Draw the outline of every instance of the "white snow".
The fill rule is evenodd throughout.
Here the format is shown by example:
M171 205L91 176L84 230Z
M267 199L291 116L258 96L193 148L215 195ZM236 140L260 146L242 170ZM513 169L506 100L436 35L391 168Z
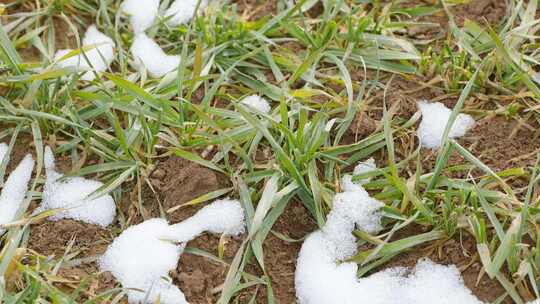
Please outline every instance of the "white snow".
M35 212L40 212L52 209L62 209L48 219L55 221L65 218L69 218L105 227L112 223L116 214L116 206L113 198L109 195L104 195L90 201L87 197L98 189L104 185L101 182L80 177L67 178L66 180L59 180L64 176L55 170L55 162L53 153L49 146L45 150L44 160L46 172L46 181L43 193L43 197L41 205Z
M271 107L266 99L263 98L257 95L250 95L252 96L248 96L241 100L241 103L247 106L249 109L254 110L267 114L271 111Z
M174 25L184 24L190 21L194 15L197 7L198 0L175 0L165 13L165 17L171 17L168 21L169 24ZM200 0L199 11L204 10L208 4L208 0Z
M28 154L11 173L4 185L0 195L0 224L6 224L14 221L17 212L24 200L27 192L28 183L31 177L34 165L34 161L31 155ZM8 150L8 146L6 144L0 143L0 161L1 163ZM5 228L0 228L0 236L6 231Z
M156 42L143 33L136 36L130 50L134 58L134 64L139 69L146 68L150 76L155 78L159 78L176 69L179 65L180 61L180 57L175 55L167 55L159 46Z
M225 199L216 201L200 210L193 216L178 224L168 225L167 221L162 219L151 219L127 229L118 236L100 259L100 268L104 271L110 271L124 288L132 288L138 290L130 290L128 294L128 303L153 303L159 297L162 304L183 304L187 303L181 290L176 286L172 284L168 272L177 267L178 262L186 243L206 231L213 233L222 233L230 235L238 235L244 232L244 212L239 202L235 200Z
M4 158L7 154L8 150L8 145L4 143L0 143L0 163L2 163Z
M365 174L369 172L373 171L377 169L374 158L370 158L364 162L359 162L355 167L353 173L354 174L356 175ZM369 180L365 180L361 183L365 183L369 182Z
M309 235L304 242L299 254L295 276L296 293L299 304L326 304L330 303L349 304L369 303L374 304L426 304L430 303L445 304L481 304L463 284L460 274L456 267L438 265L428 260L421 260L413 271L403 268L391 268L364 278L357 278L358 264L351 262L339 263L357 254L356 238L351 234L355 227L371 234L381 229L380 223L381 217L379 210L384 204L370 197L360 184L350 183L344 192L336 194L333 200L333 207L323 228ZM363 165L358 167L357 173L362 173L373 169ZM369 160L368 164L375 164Z
M352 181L352 176L349 174L345 174L342 178L341 184L343 189L345 192L350 191L360 191L359 185L363 185L369 182L372 178L365 178L357 182L356 183ZM363 162L359 162L355 167L353 173L354 175L358 175L365 174L377 170L374 158L370 158Z
M93 80L96 76L92 70L99 73L107 70L114 58L114 49L115 45L112 39L99 31L97 29L93 24L87 30L83 39L82 44L81 52L77 55L72 56L64 59L62 58L74 50L70 49L64 49L56 52L54 59L57 63L57 65L63 68L72 67L76 68L80 71L88 71L82 75L81 79L89 81Z
M159 0L125 0L121 6L121 11L129 15L131 24L133 29L136 34L143 32L147 29L152 26L155 20L158 13L159 5Z
M417 103L422 115L422 120L418 130L418 134L422 146L431 149L438 149L442 143L442 139L445 128L453 111L440 102L430 103L426 101L421 101ZM449 133L449 138L457 138L463 136L475 123L474 119L469 115L463 114L459 114L456 119Z

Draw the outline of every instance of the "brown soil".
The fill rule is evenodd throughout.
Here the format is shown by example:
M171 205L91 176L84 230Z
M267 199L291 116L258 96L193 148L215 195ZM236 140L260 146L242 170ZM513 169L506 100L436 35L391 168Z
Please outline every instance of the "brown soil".
M103 254L112 238L111 233L108 229L101 228L97 226L72 220L61 220L56 222L48 221L43 221L32 226L27 246L34 251L40 254L53 257L56 259L62 259L70 266L63 266L59 269L58 278L62 278L55 285L59 288L69 293L79 286L79 282L86 281L88 285L83 291L80 299L88 299L115 287L115 281L109 273L100 273L97 260L101 254ZM67 250L71 244L71 250ZM74 264L71 261L79 261Z
M451 8L452 12L456 18L456 23L460 26L464 24L465 20L471 20L484 25L496 25L503 21L506 11L506 2L497 0L473 0L466 4L462 5L458 5Z
M494 0L472 0L467 3L458 5L451 6L450 10L458 26L462 26L466 20L471 20L483 26L488 25L496 26L502 22L506 14L506 1ZM429 39L440 38L447 34L448 30L448 18L443 8L431 15L414 18L414 21L433 23L437 26L430 26L424 25L414 26L409 29L407 33L409 37L417 39ZM435 5L438 1L426 0L411 0L400 5L401 7L410 8L417 6Z
M219 287L223 284L229 267L226 265L198 255L188 253L184 253L177 268L172 274L174 280L185 294L187 299L191 303L215 303L219 295ZM205 251L215 256L219 256L217 250L220 238L219 236L211 235L206 234L188 243L188 247L200 249ZM230 264L241 244L241 239L237 238L228 238L223 255L223 260ZM187 214L193 213L191 212L184 212Z
M264 243L263 247L265 254L265 264L267 272L271 279L274 295L277 303L295 303L294 275L297 256L303 241L289 242L278 237L274 234L270 233ZM284 235L295 240L301 240L308 234L318 228L312 217L306 209L300 202L293 200L289 204L283 213L273 226L273 231ZM261 296L259 303L266 303Z
M73 241L72 245L72 249L69 254L79 252L81 256L96 256L102 254L105 250L111 237L108 230L95 225L87 224L73 220L66 219L58 221L44 221L33 226L31 232L29 240L28 247L35 250L41 254L49 256L52 255L59 257L66 253L67 246Z
M151 175L151 181L155 188L160 192L165 210L181 205L202 195L219 189L226 186L226 181L220 176L211 170L176 156L173 156L158 165ZM183 219L184 214L180 211L169 214L169 219L172 223Z
M238 6L238 13L245 19L251 21L257 20L266 17L270 17L277 13L277 1L273 0L265 1L267 0L236 0L234 1Z
M501 170L517 167L533 166L540 151L540 135L538 126L529 124L524 124L520 125L518 121L499 116L479 120L475 126L466 136L463 140L464 144L469 146L470 151L492 169Z
M507 169L516 168L522 168L526 169L535 165L538 153L540 153L540 137L536 127L531 127L531 125L520 125L517 121L500 116L495 116L482 119L462 138L458 140L460 144L495 172L499 172ZM437 157L437 151L422 149L422 167L424 172L429 172L433 170ZM467 178L470 173L474 177L486 176L486 173L477 168L470 172L466 171L452 172L450 177L457 178ZM452 166L467 164L468 162L455 150L449 158L447 165ZM507 181L514 189L522 188L527 186L529 182L528 178L521 178L517 177Z

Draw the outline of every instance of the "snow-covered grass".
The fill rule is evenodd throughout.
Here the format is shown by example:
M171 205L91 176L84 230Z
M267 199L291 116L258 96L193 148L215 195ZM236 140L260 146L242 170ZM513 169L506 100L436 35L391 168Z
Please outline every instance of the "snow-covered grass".
M287 1L245 1L200 1L199 12L194 12L197 1L122 1L114 2L73 0L69 1L14 1L1 7L0 52L0 142L10 143L9 151L32 150L36 163L27 195L4 236L0 272L9 288L1 291L6 303L25 302L100 303L120 301L124 290L112 289L95 295L98 275L78 280L63 269L81 271L81 264L96 258L85 255L75 242L66 245L66 255L45 258L28 249L34 226L74 208L33 213L33 206L50 207L49 185L92 178L52 199L64 208L69 202L84 201L80 186L101 199L113 196L119 207L106 242L129 231L139 217L148 220L149 210L158 210L162 219L186 205L196 205L228 195L239 200L245 211L246 231L234 260L225 260L219 255L227 244L221 242L215 252L191 251L220 262L227 268L226 279L211 290L218 304L233 303L241 296L258 300L263 289L269 302L277 302L294 287L275 283L268 274L267 237L271 234L287 242L308 232L272 230L274 223L290 218L288 203L301 202L320 230L333 220L333 200L356 200L361 185L370 195L374 213L385 217L364 227L376 235L355 229L345 240L364 249L348 246L348 254L356 253L341 264L352 269L349 282L377 282L375 272L403 252L429 245L435 252L443 250L447 240L456 239L476 243L476 249L464 254L467 263L481 263L481 281L498 281L506 292L499 300L522 304L539 296L538 241L538 147L534 147L540 116L537 72L540 59L535 47L537 2L511 0L501 26L468 21L460 27L450 18L449 30L431 38L424 28L439 29L422 21L425 15L452 13L455 0L412 7L401 1ZM174 206L164 206L160 163L173 154L218 173L221 188ZM500 140L514 139L507 145L517 151L503 168L495 165L496 154L479 132L465 132L474 122L462 114L472 115L478 128L494 117L509 120L512 130L502 130ZM447 284L460 284L454 268L433 265L425 260L405 275L396 270L393 276L413 285L413 277L443 273ZM59 181L44 176L44 146L56 146L55 153L70 160L72 171ZM177 259L177 245L171 245L171 260L159 270L165 277ZM15 163L0 164L0 182L13 175ZM179 295L177 288L164 280L157 288ZM81 50L61 51L67 44L73 47L82 33ZM110 218L89 217L97 224L110 222ZM478 143L460 139L474 133ZM333 261L320 271L339 269ZM414 106L425 97L431 103ZM351 168L371 156L374 160ZM445 110L439 102L456 106ZM454 126L445 133L449 120Z

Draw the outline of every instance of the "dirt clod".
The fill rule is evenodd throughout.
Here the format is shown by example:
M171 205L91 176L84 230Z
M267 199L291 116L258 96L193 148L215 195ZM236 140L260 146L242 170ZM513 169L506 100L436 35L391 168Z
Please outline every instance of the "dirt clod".
M171 156L165 161L159 164L155 171L152 173L153 183L161 193L165 210L183 204L202 195L220 189L220 183L217 174L213 171L197 164L175 156ZM176 215L172 214L171 222L175 220Z
M110 233L108 230L95 225L83 223L75 220L64 219L57 221L44 221L32 227L29 240L29 248L33 249L42 254L47 255L54 255L58 258L64 254L68 244L73 240L72 252L80 251L82 256L88 256L100 254L104 252L106 248L108 239L110 239Z

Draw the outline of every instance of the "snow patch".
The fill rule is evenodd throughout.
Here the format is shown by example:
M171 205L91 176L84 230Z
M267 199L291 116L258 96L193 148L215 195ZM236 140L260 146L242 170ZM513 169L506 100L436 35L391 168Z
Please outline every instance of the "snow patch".
M104 185L100 182L79 177L68 178L65 180L59 180L64 176L55 170L55 162L53 153L50 147L46 147L44 158L46 173L46 181L43 193L43 197L41 205L35 212L41 212L52 209L63 209L48 219L55 221L66 218L73 219L105 227L112 223L116 214L116 206L113 198L109 195L104 195L98 198L91 200L86 198L98 189Z
M257 95L253 95L243 98L241 102L241 103L248 107L251 110L255 110L263 113L266 114L270 113L271 109L271 107L267 100Z
M353 174L357 175L364 174L368 173L377 169L377 167L374 158L370 158L364 162L359 162L355 167L353 171ZM362 184L365 183L369 182L369 178L361 182Z
M180 63L180 57L175 55L167 55L159 46L156 42L143 33L136 36L130 50L134 58L134 65L139 69L146 68L150 76L154 78L159 78L176 69Z
M0 143L0 164L2 163L4 158L7 154L9 148L7 144L3 143ZM8 162L9 160L9 155L8 157Z
M422 146L431 149L438 149L442 143L442 139L445 128L449 120L452 110L448 108L443 104L439 102L431 103L425 101L421 101L417 103L422 115L422 120L418 130L418 134ZM474 119L469 115L463 114L459 114L456 119L449 133L449 138L457 138L463 136L475 123Z
M481 304L464 285L456 266L446 266L438 265L428 260L421 260L412 271L398 267L385 270L364 278L357 278L358 264L351 262L340 262L354 256L357 252L356 238L351 234L355 227L371 234L381 229L380 222L381 218L380 209L384 204L369 196L362 186L351 182L344 192L336 194L333 200L333 207L323 228L309 235L304 242L299 254L295 276L296 293L299 304L326 304L330 303L351 304L365 303L380 304L426 304L430 303L447 304ZM373 169L374 162L370 161L357 167L356 173L362 173Z
M147 29L152 26L157 16L159 7L159 0L125 0L120 7L121 11L129 15L131 24L133 29L136 34L143 32Z
M345 174L342 178L341 182L343 190L346 192L349 191L361 191L364 189L358 185L363 185L369 182L372 178L366 178L361 180L356 183L352 181L352 176L349 174ZM368 173L377 170L377 167L373 158L369 158L369 159L363 162L359 162L355 167L353 171L353 175L359 175Z
M244 212L239 202L235 200L225 199L216 201L200 210L193 216L178 224L170 225L164 219L151 219L127 229L114 240L100 260L100 268L104 271L110 271L124 288L134 288L128 292L129 303L153 303L159 297L162 304L183 304L187 303L183 293L178 287L174 285L168 273L177 267L180 256L183 252L186 243L206 231L219 234L238 235L244 232Z
M87 71L81 77L81 79L88 81L95 79L94 71L98 73L106 71L114 59L114 49L115 45L112 39L101 32L93 25L88 28L85 34L82 43L82 47L80 53L71 57L63 58L73 51L72 49L65 49L57 51L54 58L57 65L63 68L73 67L80 71Z
M170 25L175 25L184 24L190 21L194 15L197 7L198 0L175 0L165 13L165 18L171 18L167 20ZM204 10L208 5L208 0L200 0L199 11Z
M14 170L13 170L5 183L0 195L0 225L6 224L14 221L16 214L23 202L26 196L28 184L30 180L34 165L34 161L31 155L27 154L24 158ZM8 148L7 144L0 143L0 163L7 154ZM6 229L0 227L0 235L5 233Z

